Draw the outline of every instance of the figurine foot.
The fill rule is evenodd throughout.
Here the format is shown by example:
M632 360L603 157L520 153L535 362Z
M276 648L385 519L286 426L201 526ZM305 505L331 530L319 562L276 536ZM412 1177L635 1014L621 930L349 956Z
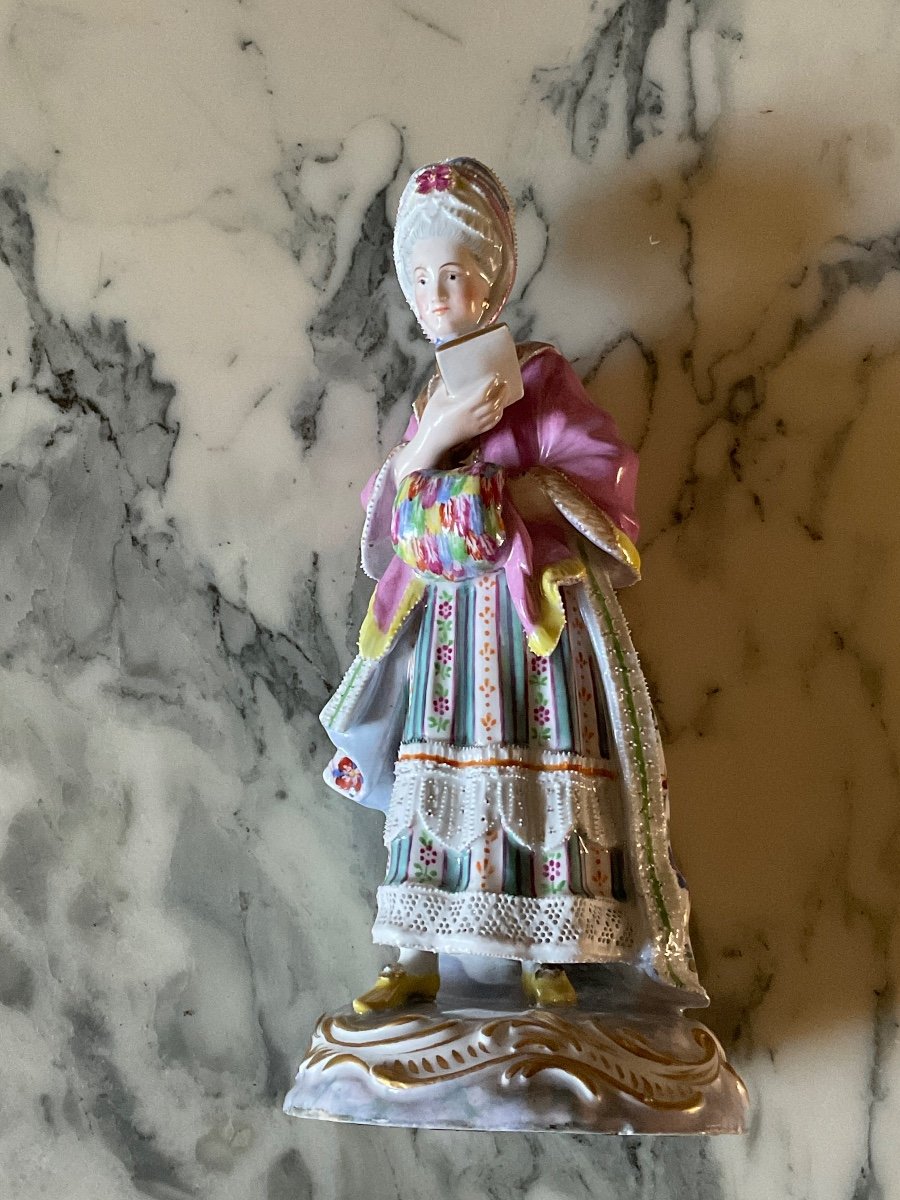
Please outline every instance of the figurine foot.
M353 1010L361 1015L405 1007L408 1003L433 1001L437 995L441 980L437 972L418 974L408 972L401 966L388 964L382 971L374 986L368 991L353 1000Z
M539 966L533 969L524 969L522 975L522 987L528 1001L532 1006L543 1007L574 1005L577 1003L577 994L566 973L562 968Z

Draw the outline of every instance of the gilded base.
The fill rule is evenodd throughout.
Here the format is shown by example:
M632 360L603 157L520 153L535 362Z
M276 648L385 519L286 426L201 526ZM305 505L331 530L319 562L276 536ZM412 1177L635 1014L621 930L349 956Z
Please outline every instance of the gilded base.
M287 1114L303 1117L408 1127L644 1134L738 1133L743 1130L747 1107L747 1092L711 1031L678 1011L588 1011L584 1008L499 1010L442 1006L438 1003L410 1007L400 1011L358 1017L350 1009L322 1017L283 1108Z

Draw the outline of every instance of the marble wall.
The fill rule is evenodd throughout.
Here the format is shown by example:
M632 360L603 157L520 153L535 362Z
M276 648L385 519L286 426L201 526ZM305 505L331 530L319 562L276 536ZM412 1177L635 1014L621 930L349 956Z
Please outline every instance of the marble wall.
M612 0L499 0L495 3L368 0L0 0L0 657L0 1194L13 1200L229 1199L602 1198L884 1200L900 1196L897 982L900 520L894 511L900 455L900 141L900 9L890 0ZM417 1133L289 1121L278 1107L317 1014L359 990L382 961L368 931L383 860L378 819L326 791L318 776L328 753L315 716L350 656L368 585L356 577L359 487L398 434L429 356L390 272L390 223L402 183L413 166L454 152L481 156L503 175L518 205L522 268L509 317L519 335L557 342L641 452L644 583L623 597L658 704L669 755L676 843L693 891L698 957L714 1002L708 1018L750 1086L754 1107L748 1136L714 1141Z

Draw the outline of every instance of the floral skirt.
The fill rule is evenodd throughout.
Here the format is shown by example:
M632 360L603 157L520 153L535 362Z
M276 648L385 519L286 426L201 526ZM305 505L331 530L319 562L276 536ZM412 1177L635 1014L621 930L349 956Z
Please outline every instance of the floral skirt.
M580 584L564 589L566 624L556 649L546 658L531 652L501 571L467 584L434 584L428 589L411 664L406 717L385 830L389 859L372 937L380 943L452 953L469 953L543 962L607 961L628 957L634 948L617 768L613 760L608 719L594 653L582 615Z

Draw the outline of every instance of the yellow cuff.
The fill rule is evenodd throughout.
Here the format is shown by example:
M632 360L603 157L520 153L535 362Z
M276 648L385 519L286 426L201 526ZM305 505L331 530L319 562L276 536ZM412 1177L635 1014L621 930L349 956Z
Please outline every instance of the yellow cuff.
M540 580L539 616L535 628L528 634L527 641L530 650L537 655L548 656L556 648L565 625L565 612L560 589L562 585L573 583L585 578L585 567L579 558L571 557L543 568Z
M408 583L397 609L387 630L381 630L374 615L374 607L377 590L370 599L368 610L361 627L359 637L359 653L363 658L374 660L381 658L390 647L400 629L411 612L421 599L425 590L425 585L420 579L413 579Z

